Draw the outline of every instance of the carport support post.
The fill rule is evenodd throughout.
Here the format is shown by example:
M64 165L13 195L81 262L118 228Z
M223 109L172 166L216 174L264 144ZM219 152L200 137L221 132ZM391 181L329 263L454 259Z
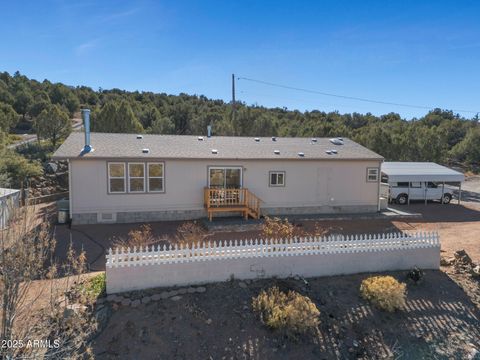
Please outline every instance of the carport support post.
M461 199L461 181L459 184L459 190L458 201L458 205L460 205Z
M408 202L408 205L410 205L410 180L408 183L408 200L407 198Z
M424 190L424 202L426 206L427 204L427 198L428 184L427 182L423 182L423 186L425 187Z
M445 182L443 182L442 185L442 191L441 202L443 206L444 204L444 190Z

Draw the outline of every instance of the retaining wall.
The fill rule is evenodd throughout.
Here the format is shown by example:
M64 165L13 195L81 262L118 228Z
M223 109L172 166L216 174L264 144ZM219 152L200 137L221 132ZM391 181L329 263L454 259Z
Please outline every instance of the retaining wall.
M274 277L284 278L295 275L310 277L402 270L410 269L416 266L423 269L439 269L440 247L437 234L412 235L400 234L394 237L356 238L340 240L327 240L330 238L293 240L274 243L265 242L236 245L232 243L225 246L199 247L195 249L164 249L149 251L140 251L130 249L124 252L110 252L107 256L107 293L116 293L158 287L191 285L225 281L233 277L237 279L250 279Z

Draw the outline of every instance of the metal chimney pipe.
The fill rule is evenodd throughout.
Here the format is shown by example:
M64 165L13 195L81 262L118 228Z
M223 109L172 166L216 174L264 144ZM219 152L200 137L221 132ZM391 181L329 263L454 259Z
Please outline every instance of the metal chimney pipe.
M207 127L207 137L209 138L211 137L211 133L212 127L213 126L209 125Z
M85 143L82 153L87 153L93 150L90 143L90 110L88 109L83 109L81 110L82 114L85 137Z

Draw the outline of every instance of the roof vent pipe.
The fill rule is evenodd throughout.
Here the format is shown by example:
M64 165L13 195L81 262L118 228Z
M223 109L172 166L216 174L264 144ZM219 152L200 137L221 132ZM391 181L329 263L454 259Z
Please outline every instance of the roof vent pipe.
M85 139L84 149L83 147L82 153L88 153L92 151L93 151L93 149L90 143L90 110L88 109L82 109L81 111L82 113L83 123L84 127Z
M211 137L211 133L212 127L213 126L209 125L207 127L207 137L209 138Z

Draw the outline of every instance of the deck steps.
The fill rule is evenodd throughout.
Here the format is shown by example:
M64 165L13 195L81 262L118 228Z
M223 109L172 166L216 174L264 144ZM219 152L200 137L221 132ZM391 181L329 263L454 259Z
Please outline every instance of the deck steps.
M207 210L209 220L212 221L213 213L240 212L245 219L251 218L255 219L259 219L261 215L260 208L261 200L255 195L247 189L244 188L240 189L228 189L206 188L204 190L205 207Z

